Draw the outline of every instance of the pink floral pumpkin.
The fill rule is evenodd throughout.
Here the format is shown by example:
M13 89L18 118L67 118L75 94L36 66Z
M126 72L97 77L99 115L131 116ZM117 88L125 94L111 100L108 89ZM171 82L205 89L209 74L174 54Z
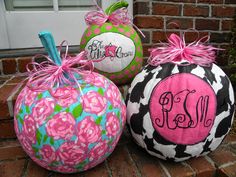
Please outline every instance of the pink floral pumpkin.
M81 85L69 86L64 85L58 88L50 89L40 92L32 91L26 86L19 95L16 102L14 111L15 115L15 130L18 138L23 148L32 159L39 165L49 170L65 173L73 173L89 169L104 161L111 153L114 149L119 139L126 120L126 108L120 92L116 86L110 81L104 77L95 73L91 73L77 80Z

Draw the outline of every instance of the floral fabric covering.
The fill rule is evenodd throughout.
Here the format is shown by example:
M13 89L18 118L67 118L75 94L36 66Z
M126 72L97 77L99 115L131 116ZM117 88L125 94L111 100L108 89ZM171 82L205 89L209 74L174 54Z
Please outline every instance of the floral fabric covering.
M78 81L80 85L70 86L63 86L41 92L32 91L27 86L22 90L17 99L14 112L15 116L14 120L16 133L19 140L24 149L31 158L38 164L46 169L64 173L72 173L89 169L104 161L111 153L114 149L121 135L126 119L126 108L121 94L116 86L110 81L104 77L96 73L92 73L81 77Z

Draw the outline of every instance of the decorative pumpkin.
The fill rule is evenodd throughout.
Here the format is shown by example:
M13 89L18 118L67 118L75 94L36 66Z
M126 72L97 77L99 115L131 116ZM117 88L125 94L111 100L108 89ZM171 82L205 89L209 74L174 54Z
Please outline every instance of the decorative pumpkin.
M140 38L137 33L133 28L131 19L129 19L126 8L129 4L125 1L120 1L115 3L108 8L105 13L100 9L97 11L93 11L88 13L85 18L86 21L89 26L84 33L81 39L80 45L81 49L87 50L88 58L94 61L95 70L107 77L117 84L123 84L128 82L132 80L135 75L139 72L142 66L143 58L143 53L142 44Z
M135 141L150 154L165 160L181 161L194 157L204 155L216 149L229 131L233 121L234 107L234 93L230 81L223 71L216 65L211 63L214 61L214 48L210 46L205 46L198 41L188 45L173 33L169 38L169 43L161 47L152 50L148 65L135 77L128 92L127 101L127 120L130 131Z
M75 64L80 65L88 61L82 59L86 55L82 53L78 56L74 58L66 56L63 60L61 66L57 66L52 64L45 66L46 63L41 64L38 71L33 73L29 78L27 85L20 93L16 101L14 112L15 115L14 120L16 134L24 150L31 158L35 162L39 165L49 170L64 173L73 173L89 169L104 161L113 151L119 139L126 120L126 108L121 95L117 87L109 80L103 76L91 71L81 71L77 72L75 68L69 67ZM54 43L50 38L47 33L41 33L41 38L44 45L49 45L46 47L50 52L50 45ZM55 80L58 76L62 82L58 85L53 83L51 88L49 87L54 80L45 81L51 79L51 75ZM51 52L51 58L59 54ZM47 72L51 72L50 74L43 75ZM75 78L77 83L73 83ZM58 59L56 63L60 62ZM59 74L61 70L62 75Z

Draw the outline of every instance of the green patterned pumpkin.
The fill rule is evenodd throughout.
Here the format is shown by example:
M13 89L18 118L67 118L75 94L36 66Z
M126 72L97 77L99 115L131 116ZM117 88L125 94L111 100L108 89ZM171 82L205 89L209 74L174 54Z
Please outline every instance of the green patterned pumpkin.
M101 25L90 25L86 30L83 35L81 39L80 45L81 49L88 52L88 58L94 61L94 65L96 70L110 79L117 84L122 84L130 82L134 77L140 70L142 66L143 58L143 52L141 40L139 36L136 32L131 25L118 24L114 24L108 20ZM120 1L110 6L106 11L106 14L109 15L118 9L123 8L128 6L128 3L124 1Z

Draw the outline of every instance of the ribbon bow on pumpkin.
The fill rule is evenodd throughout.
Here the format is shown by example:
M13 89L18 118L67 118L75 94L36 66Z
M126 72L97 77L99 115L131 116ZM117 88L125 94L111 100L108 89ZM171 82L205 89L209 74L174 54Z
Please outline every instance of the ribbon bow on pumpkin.
M95 11L88 12L85 16L85 20L87 25L99 25L99 26L103 24L108 21L110 21L112 24L117 25L121 24L126 25L130 25L132 24L132 20L129 16L128 14L128 10L125 8L118 9L109 15L107 15L100 7L99 10Z
M178 63L181 65L197 64L203 66L210 66L214 61L215 63L215 50L223 50L221 49L210 46L204 45L202 41L207 38L205 42L209 40L209 36L206 36L197 41L197 40L189 44L186 44L184 37L180 38L179 36L175 34L171 34L169 38L168 39L168 43L161 43L161 45L163 46L148 50L151 52L150 58L149 56L148 62L150 65L155 66L169 62L174 63ZM187 64L181 64L182 60L187 62Z
M145 36L142 32L137 26L133 24L132 19L129 15L128 12L127 8L128 4L126 1L122 0L115 3L109 7L108 8L105 13L96 3L98 10L93 11L89 12L85 15L85 21L88 26L95 25L96 25L100 26L108 21L112 23L114 25L121 25L119 24L126 25L131 25L135 28L136 28L139 33L145 38Z
M82 75L91 73L93 69L93 64L91 60L87 60L85 51L81 52L81 53L74 57L72 57L67 54L68 52L68 44L66 47L66 51L64 57L62 58L61 65L57 65L52 59L44 55L37 55L34 57L43 57L47 59L48 60L40 63L33 62L28 65L27 66L27 70L29 75L27 85L31 90L36 91L44 91L48 89L52 89L61 85L72 85L76 84L80 87L80 86L76 78L76 75ZM33 64L33 69L29 69L30 64L32 66ZM62 47L62 44L66 41L63 41L61 45Z

